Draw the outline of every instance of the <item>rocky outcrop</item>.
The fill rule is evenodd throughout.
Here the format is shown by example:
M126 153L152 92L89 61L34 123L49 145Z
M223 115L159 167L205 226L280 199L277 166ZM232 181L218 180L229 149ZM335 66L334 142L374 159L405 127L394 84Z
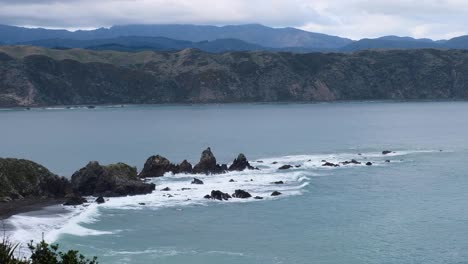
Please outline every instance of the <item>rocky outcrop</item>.
M69 182L66 178L58 176L52 173L45 167L29 160L9 158L0 158L0 198L5 201L36 197L39 198L62 198L71 193L72 188Z
M212 190L210 196L211 199L220 200L227 200L232 198L228 193L224 193L218 190Z
M197 184L201 185L205 183L201 180L196 178L195 177L191 183L192 184Z
M162 156L158 155L154 156L152 156L148 158L144 165L144 169L140 172L139 177L141 178L156 177L160 177L164 175L164 174L168 172L177 173L178 169L176 165L172 164L168 159Z
M233 196L231 197L244 199L248 198L251 198L252 196L251 194L243 190L235 190L235 193L231 195Z
M105 203L105 201L104 197L100 196L95 200L96 203L101 204Z
M142 182L138 177L136 169L123 163L119 163L106 166L103 166L94 161L89 163L83 168L73 174L71 178L71 181L74 191L83 195L88 195L109 197L144 194L150 193L155 189L155 185Z
M372 162L368 162L367 161L366 166L372 166L374 164Z
M278 196L282 194L282 193L278 191L273 191L275 192L272 192L271 196Z
M218 165L215 157L210 148L208 147L207 149L202 152L199 163L197 164L193 167L193 173L208 174L218 174L222 173L226 171L227 167L226 165Z
M242 171L246 169L248 169L253 170L254 168L255 167L251 166L246 157L244 154L240 153L238 156L229 167L228 170L231 171Z
M389 150L384 150L383 152L382 150L382 155L385 155L390 154L393 152Z
M330 162L326 162L322 164L322 166L327 167L339 167L339 164L335 164Z
M291 165L284 165L282 166L277 169L282 170L286 170L294 167Z
M185 173L187 174L192 173L193 167L192 169L192 164L190 163L186 160L185 160L180 164L178 166L178 173Z

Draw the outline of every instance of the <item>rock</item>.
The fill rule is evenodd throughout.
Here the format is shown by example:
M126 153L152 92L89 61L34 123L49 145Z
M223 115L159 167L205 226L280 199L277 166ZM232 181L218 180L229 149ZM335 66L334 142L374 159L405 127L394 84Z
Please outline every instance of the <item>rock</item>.
M146 205L146 203L137 203L140 205Z
M280 170L285 170L289 169L293 167L292 165L284 165L278 168Z
M0 203L7 203L12 201L13 199L10 197L1 197L0 199Z
M195 165L193 169L193 173L214 174L219 174L224 172L227 167L227 166L222 167L216 163L216 159L210 148L208 148L202 152L201 157L199 163Z
M366 166L372 166L374 164L372 162L368 162L367 161Z
M163 176L164 174L168 172L177 173L178 171L177 167L164 157L159 155L155 155L157 156L152 156L147 159L142 170L139 175L140 178L159 177Z
M172 190L168 187L164 187L166 188L161 189L161 191L168 191Z
M212 199L221 200L227 200L231 198L232 198L229 194L221 192L222 191L217 190L213 190L211 193L211 197Z
M167 195L168 198L172 198L174 196L170 194Z
M230 178L229 182L235 182L235 180L231 179Z
M263 163L263 161L262 160L258 160L257 163Z
M242 171L246 169L253 170L254 168L255 167L251 166L247 160L247 159L244 154L240 153L237 158L236 158L228 169L230 171Z
M77 194L73 195L71 195L68 199L63 205L66 206L71 206L82 205L82 204L87 202L87 200L81 196Z
M204 184L203 181L200 180L196 178L195 177L191 183L192 184Z
M99 204L105 203L105 199L101 196L100 196L94 201Z
M300 168L302 166L300 165L295 165L296 168Z
M383 150L385 151L382 151L382 155L386 155L392 153L392 151L387 150Z
M273 184L284 184L284 182L282 181L275 181L277 182L273 182Z
M359 162L354 159L350 160L352 161L346 161L342 162L343 165L354 164L361 164L361 162Z
M385 160L385 162L390 163L392 161L388 160Z
M271 163L274 165L278 163L278 162L275 161Z
M155 185L142 182L138 177L136 168L127 165L123 163L112 164L107 166L102 166L97 162L94 161L89 163L83 168L73 174L71 178L72 187L75 192L85 196L96 196L113 197L151 193L155 189Z
M273 196L278 196L282 194L281 192L275 191L270 195Z
M209 195L205 195L204 198L207 199L211 199L213 198Z
M263 197L257 196L256 196L253 198L259 200L263 199Z
M324 162L326 163L322 164L322 166L335 167L340 167L338 166L340 165L329 162Z
M231 197L245 199L247 198L251 198L252 197L251 194L243 190L235 190L235 193L231 195L233 196Z
M182 191L191 190L191 188L181 188Z
M191 163L190 163L186 160L184 160L178 167L178 173L188 173L186 174L192 173L193 168L192 167Z

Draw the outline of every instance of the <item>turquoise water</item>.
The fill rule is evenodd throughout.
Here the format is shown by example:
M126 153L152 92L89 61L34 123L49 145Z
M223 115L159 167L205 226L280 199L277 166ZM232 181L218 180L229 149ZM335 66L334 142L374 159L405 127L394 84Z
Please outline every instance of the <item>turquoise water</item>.
M29 158L43 164L56 173L68 176L91 160L107 163L122 161L141 168L147 156L160 153L176 163L186 159L195 162L204 148L210 145L219 161L228 163L241 151L252 161L262 160L260 172L237 173L220 176L203 176L206 186L183 193L175 190L188 185L190 177L183 175L168 176L155 180L158 190L169 185L177 196L168 199L159 191L147 196L112 199L102 206L91 205L60 216L24 215L14 217L10 220L20 229L12 235L19 239L45 231L47 237L66 247L77 248L87 255L98 255L101 263L374 263L468 263L468 216L466 163L468 159L468 102L403 103L366 102L362 103L209 105L193 106L132 106L120 108L74 109L37 109L30 111L0 111L1 139L0 156ZM227 191L242 188L268 198L261 201L212 202L200 198L214 187ZM352 159L374 162L374 166L350 166L330 169L321 167L321 160L342 161ZM280 164L299 164L303 166L286 172L276 170ZM270 192L277 189L285 194L277 198L267 197ZM397 152L384 157L379 153L386 148ZM273 186L272 180L285 180L285 186ZM238 181L232 185L227 182L231 177ZM137 202L145 202L147 206L139 206Z

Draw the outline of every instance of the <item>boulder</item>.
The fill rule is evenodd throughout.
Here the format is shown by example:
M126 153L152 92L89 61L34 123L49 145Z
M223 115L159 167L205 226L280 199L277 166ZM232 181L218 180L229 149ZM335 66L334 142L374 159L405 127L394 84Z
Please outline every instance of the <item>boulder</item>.
M299 168L303 165L295 165L296 168Z
M71 206L82 205L82 204L87 202L87 200L81 196L77 194L76 194L69 196L69 197L65 203L62 205L67 206Z
M168 187L164 187L166 188L161 189L161 191L168 191L172 190Z
M383 152L382 150L382 155L386 155L392 153L392 151L388 150L384 150Z
M352 161L346 161L342 162L343 165L354 164L361 164L361 162L359 162L354 159L350 160Z
M211 195L205 195L204 198L207 199L212 199Z
M99 204L105 203L105 199L101 196L100 196L94 201Z
M273 184L284 184L284 182L282 181L275 181L277 182L273 182Z
M368 162L367 161L366 166L372 166L374 164L372 162Z
M254 167L250 165L247 159L244 154L240 153L236 159L234 159L233 163L229 166L228 170L231 171L242 171L246 169L253 170L254 168Z
M192 169L192 164L190 163L186 160L185 160L179 165L178 166L178 173L185 173L187 174L192 173L193 167Z
M275 191L273 192L272 192L271 196L278 196L282 194L281 192Z
M204 184L203 181L200 180L196 178L195 177L191 183L192 184Z
M385 160L385 162L390 163L392 161L388 160Z
M278 168L280 170L285 170L289 169L293 167L292 165L284 165Z
M112 164L107 166L101 166L98 162L94 161L89 163L84 167L73 174L71 178L72 187L75 192L85 196L91 195L94 196L115 197L122 196L144 194L150 193L155 189L155 185L151 183L143 183L138 177L136 168L127 165L123 163Z
M245 199L247 198L251 198L252 197L251 194L243 190L235 190L235 193L231 195L233 196L231 197Z
M173 164L166 158L162 156L158 155L154 156L152 156L147 159L142 170L139 175L140 178L156 177L160 177L164 175L164 174L168 172L177 173L178 170L176 166Z
M227 200L231 198L232 198L228 193L224 193L218 190L215 190L211 191L211 199L222 200Z
M259 200L263 199L263 197L257 196L256 196L253 198Z
M230 178L229 182L235 182L235 180L231 179Z
M227 166L222 167L216 163L216 159L210 148L208 148L202 152L199 163L195 165L193 169L193 173L214 174L219 174L224 172L227 167Z
M329 162L324 162L326 163L322 164L322 166L335 167L340 167L338 166L340 165Z

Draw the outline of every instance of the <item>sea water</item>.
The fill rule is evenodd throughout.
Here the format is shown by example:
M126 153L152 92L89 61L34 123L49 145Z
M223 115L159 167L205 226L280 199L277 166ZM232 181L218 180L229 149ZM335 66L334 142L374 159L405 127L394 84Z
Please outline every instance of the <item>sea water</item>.
M150 155L160 154L177 163L185 159L196 164L202 150L210 146L220 163L229 163L241 152L260 170L228 173L223 175L197 175L205 185L191 185L192 175L172 175L151 179L158 187L152 194L130 197L112 198L102 205L92 204L62 211L50 209L43 211L13 216L7 222L15 228L9 234L13 239L24 243L32 239L39 240L44 232L46 240L58 243L65 249L74 248L88 256L98 256L101 263L406 263L464 263L468 261L468 177L465 164L468 160L468 102L360 102L356 103L295 104L256 104L141 106L82 108L56 108L0 111L0 156L26 158L42 164L54 172L68 177L92 159L104 164L122 161L140 169ZM216 190L232 193L238 188L265 199L233 199L223 202L204 199L204 195ZM363 163L332 168L322 166L322 159L335 163L355 159ZM284 164L301 165L288 170L277 170ZM381 151L389 149L395 152L383 156ZM269 195L277 190L283 194L275 197ZM160 191L167 186L171 191ZM281 186L274 181L284 181Z

